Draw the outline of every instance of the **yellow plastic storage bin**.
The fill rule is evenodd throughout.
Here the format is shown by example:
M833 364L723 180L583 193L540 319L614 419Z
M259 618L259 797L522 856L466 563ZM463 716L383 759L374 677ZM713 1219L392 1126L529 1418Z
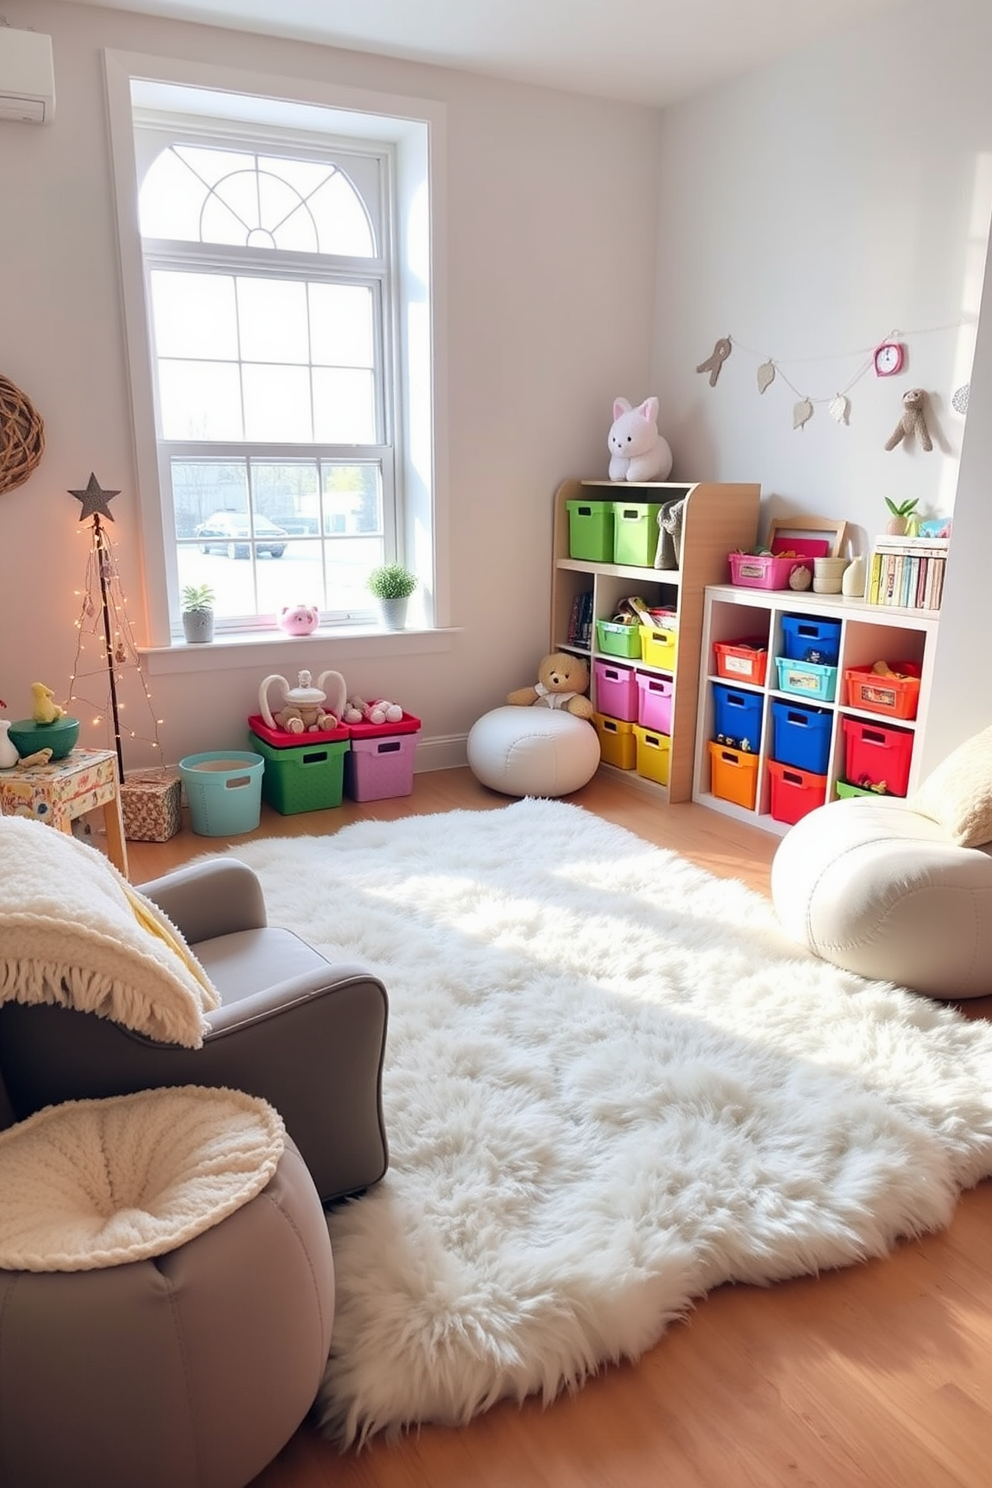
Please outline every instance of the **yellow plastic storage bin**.
M636 771L640 775L667 787L669 777L671 739L670 735L658 733L636 724L632 726L636 742Z
M595 713L593 719L599 737L602 761L624 770L634 770L636 766L636 758L637 746L634 734L634 724L605 714Z
M640 633L641 657L643 664L674 671L676 662L678 630L647 627L642 625L639 629Z

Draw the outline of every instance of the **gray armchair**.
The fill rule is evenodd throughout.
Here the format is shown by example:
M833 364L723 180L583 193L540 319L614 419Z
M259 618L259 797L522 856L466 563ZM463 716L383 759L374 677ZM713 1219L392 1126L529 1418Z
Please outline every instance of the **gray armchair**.
M331 963L293 933L267 925L264 897L254 872L234 858L220 857L198 861L139 887L180 930L220 994L222 1006L207 1015L202 1047L195 1049L158 1042L95 1014L49 1005L8 1002L0 1006L0 1086L5 1086L13 1117L20 1120L42 1107L68 1100L119 1095L153 1087L187 1085L226 1086L265 1098L280 1111L325 1203L359 1192L382 1178L389 1162L380 1091L389 1001L383 984L359 964Z

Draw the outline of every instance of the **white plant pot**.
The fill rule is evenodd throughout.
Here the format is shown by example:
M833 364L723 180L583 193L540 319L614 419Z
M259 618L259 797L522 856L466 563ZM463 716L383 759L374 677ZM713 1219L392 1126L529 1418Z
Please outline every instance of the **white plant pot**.
M192 644L210 643L213 639L214 633L214 611L195 610L182 613L182 618L185 638L187 643Z
M379 603L383 624L387 630L397 631L405 628L408 603L408 597L400 598L380 598Z

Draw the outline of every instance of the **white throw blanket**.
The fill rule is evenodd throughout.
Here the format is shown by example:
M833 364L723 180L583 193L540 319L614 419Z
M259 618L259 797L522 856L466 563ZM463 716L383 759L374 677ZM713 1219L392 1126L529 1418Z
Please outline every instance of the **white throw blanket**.
M219 995L175 927L151 901L133 889L104 855L45 824L22 818L0 816L0 1002L47 1003L95 1013L155 1039L194 1048L202 1045L204 1012L220 1005Z

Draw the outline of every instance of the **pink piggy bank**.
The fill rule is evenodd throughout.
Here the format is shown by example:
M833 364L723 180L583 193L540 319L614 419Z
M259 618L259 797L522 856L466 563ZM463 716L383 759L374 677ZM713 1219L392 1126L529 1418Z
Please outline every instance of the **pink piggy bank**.
M311 634L319 625L319 609L315 606L298 605L291 607L283 607L277 618L277 624L286 634L298 636Z

